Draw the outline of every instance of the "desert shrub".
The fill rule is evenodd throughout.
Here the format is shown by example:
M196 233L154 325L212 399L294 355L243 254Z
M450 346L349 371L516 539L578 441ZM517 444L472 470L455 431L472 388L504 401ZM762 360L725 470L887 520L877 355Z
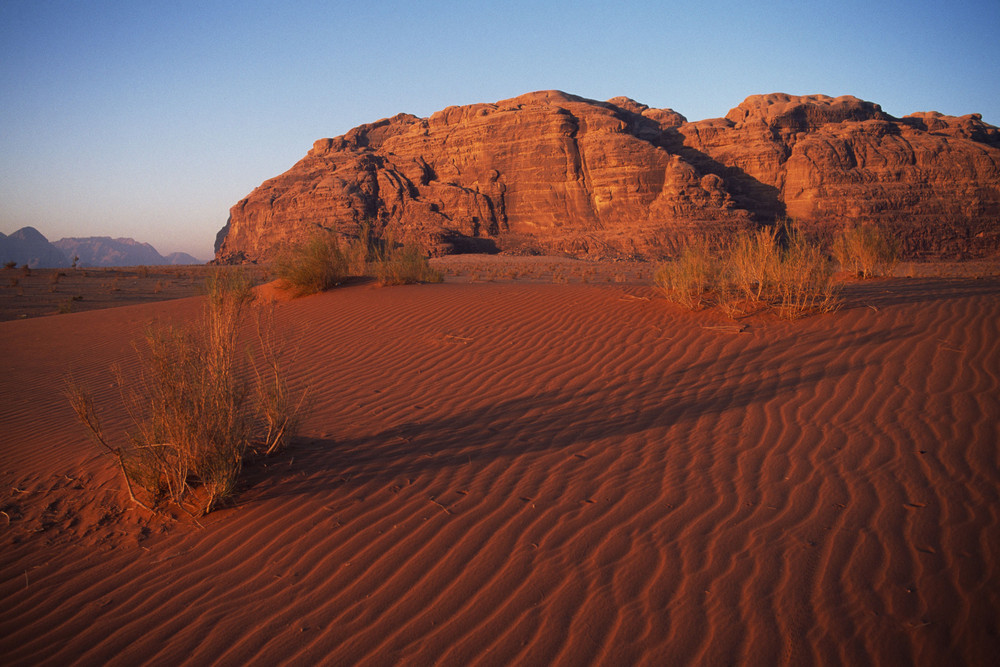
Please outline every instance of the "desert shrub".
M297 392L291 388L283 371L282 362L286 352L283 340L276 335L275 310L272 304L255 310L254 316L257 345L251 366L254 374L256 398L257 433L254 442L255 451L266 456L284 448L297 429L299 414L307 395L307 391Z
M703 240L696 240L683 247L677 259L660 265L654 275L654 281L668 299L692 310L697 310L708 303L708 293L718 279L720 273L718 260L710 251L707 243Z
M15 261L6 261L4 264L4 268L9 270L12 269L16 268L17 262Z
M282 280L299 296L320 292L335 286L344 280L348 272L348 262L335 235L324 230L317 232L304 241L293 245L280 252L273 263L273 271L276 277Z
M836 307L837 300L832 265L818 245L807 241L792 231L788 233L788 248L782 248L775 229L764 229L742 234L713 253L704 239L695 241L682 248L678 259L660 265L654 276L654 281L668 299L692 310L715 305L732 318L761 309L772 309L781 317L792 319L813 312L826 312Z
M397 285L424 282L431 283L442 282L443 278L442 274L431 267L421 248L414 244L407 244L396 247L390 240L390 245L383 250L379 259L374 265L374 275L380 285Z
M729 247L727 267L731 283L745 298L760 302L768 299L773 295L775 270L781 259L781 249L777 241L777 227L766 227L755 232L741 233Z
M780 260L775 266L773 272L773 281L775 293L773 304L779 316L786 319L795 319L811 313L829 312L837 307L837 291L833 281L833 266L818 245L793 236L789 243L789 247L781 252Z
M192 326L153 325L135 346L139 359L139 378L131 384L120 371L115 374L134 427L125 433L124 444L118 444L103 431L90 395L72 380L68 380L68 396L74 411L100 445L117 460L132 500L153 509L169 502L206 514L234 493L247 452L271 453L282 446L293 433L296 406L289 398L279 405L262 396L261 383L279 386L290 398L273 332L261 327L273 326L273 320L257 319L259 349L248 357L241 356L240 335L248 315L256 308L250 278L241 271L225 270L212 274L207 281L207 305L201 318ZM274 424L280 425L280 434L272 433Z
M844 229L834 237L832 248L834 256L843 270L865 279L883 276L891 276L899 258L898 246L884 230L875 225L860 225Z

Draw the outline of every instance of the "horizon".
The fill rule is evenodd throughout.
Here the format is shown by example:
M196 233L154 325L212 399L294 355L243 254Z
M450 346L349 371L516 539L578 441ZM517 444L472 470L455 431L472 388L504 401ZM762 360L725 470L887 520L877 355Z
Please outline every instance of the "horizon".
M7 126L0 138L0 229L6 235L30 225L49 238L105 236L147 242L164 255L182 251L199 258L212 257L215 236L226 223L229 208L266 180L290 169L318 139L342 135L355 126L406 112L424 118L447 106L494 102L538 90L556 89L598 101L622 95L654 108L672 108L692 121L721 117L751 94L852 95L877 104L894 117L930 110L956 116L979 112L987 124L1000 125L1000 90L993 83L1000 74L1000 49L994 42L1000 18L998 3L962 2L943 8L929 2L880 4L849 2L830 8L781 1L762 9L725 1L707 8L645 2L613 7L591 2L542 5L517 1L501 8L483 3L444 3L431 10L392 1L368 8L340 3L298 3L291 9L266 3L181 3L166 7L107 1L88 7L60 1L47 3L12 1L0 5L0 90L7 103Z

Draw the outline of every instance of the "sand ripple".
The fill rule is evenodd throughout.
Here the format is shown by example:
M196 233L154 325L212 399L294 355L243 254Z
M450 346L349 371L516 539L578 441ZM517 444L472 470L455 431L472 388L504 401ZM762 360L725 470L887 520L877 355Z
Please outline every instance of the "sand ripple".
M997 616L1000 566L1000 282L933 279L857 286L842 312L793 323L754 319L744 329L673 309L644 288L617 285L457 284L379 289L359 286L277 305L281 323L299 342L291 357L292 380L310 387L312 408L299 441L286 453L252 469L236 506L209 515L201 528L128 510L108 462L96 455L57 394L65 367L93 382L128 351L128 340L151 315L185 318L197 312L197 299L61 317L0 324L0 334L11 349L0 379L5 524L0 572L0 650L9 664L257 663L332 664L986 664L1000 648ZM110 419L124 421L110 388L103 390Z

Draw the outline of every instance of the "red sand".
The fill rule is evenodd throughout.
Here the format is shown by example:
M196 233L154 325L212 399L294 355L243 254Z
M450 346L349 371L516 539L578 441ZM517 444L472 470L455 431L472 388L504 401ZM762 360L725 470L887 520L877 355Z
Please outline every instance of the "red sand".
M130 506L114 467L87 438L60 392L67 367L94 392L110 427L127 423L107 369L132 357L130 342L153 316L187 318L199 312L198 298L0 324L0 510L0 662L7 664L247 664L760 664L990 664L1000 651L1000 280L911 279L849 286L844 310L792 323L755 317L741 333L727 321L680 312L646 288L623 285L450 284L379 289L358 285L277 305L280 320L298 346L291 379L312 386L313 404L298 441L281 456L252 467L234 506L193 522L153 516Z

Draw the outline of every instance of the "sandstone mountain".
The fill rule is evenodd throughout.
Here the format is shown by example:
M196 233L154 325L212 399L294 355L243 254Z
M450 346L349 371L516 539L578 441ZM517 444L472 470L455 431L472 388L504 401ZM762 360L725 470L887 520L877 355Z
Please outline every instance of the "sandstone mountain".
M266 261L281 244L303 237L318 226L353 235L362 221L420 243L432 253L507 250L569 253L578 256L663 256L693 234L715 237L789 217L805 231L821 231L859 222L876 222L891 230L910 257L982 255L1000 250L1000 131L974 114L955 118L931 112L893 118L875 104L852 97L753 95L722 118L690 122L674 110L650 108L625 97L599 102L556 91L542 91L499 102L447 108L425 119L403 114L358 127L339 137L318 140L304 158L283 174L267 181L230 209L230 219L216 239L217 262Z

